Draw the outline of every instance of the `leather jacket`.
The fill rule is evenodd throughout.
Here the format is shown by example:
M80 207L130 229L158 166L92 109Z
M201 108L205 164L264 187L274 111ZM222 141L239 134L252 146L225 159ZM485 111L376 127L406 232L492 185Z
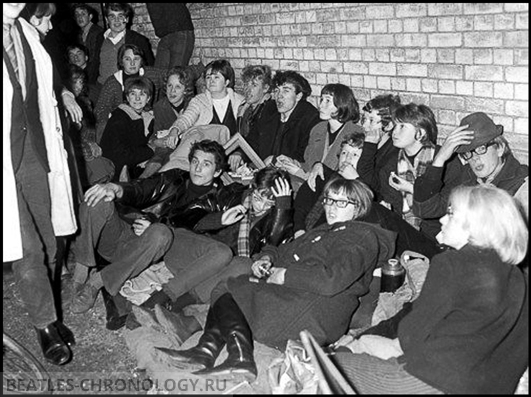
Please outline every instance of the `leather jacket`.
M192 230L199 220L209 213L223 211L239 203L240 192L245 190L245 186L236 183L226 186L220 181L216 180L206 193L184 205L180 205L190 183L189 172L178 169L172 169L165 172L155 174L148 178L127 183L119 183L123 188L123 196L118 202L128 211L139 212L153 222L160 222L178 228L186 228Z
M259 252L266 245L272 245L277 246L293 238L293 214L292 201L291 197L280 197L275 200L276 202L269 212L257 221L252 227L249 234L249 250L251 256ZM222 213L213 213L201 219L195 226L194 231L207 234L213 238L226 244L230 247L236 256L238 252L238 238L240 226L240 221L226 227L221 224L221 219ZM238 203L243 202L244 195L250 192L241 192L238 196Z

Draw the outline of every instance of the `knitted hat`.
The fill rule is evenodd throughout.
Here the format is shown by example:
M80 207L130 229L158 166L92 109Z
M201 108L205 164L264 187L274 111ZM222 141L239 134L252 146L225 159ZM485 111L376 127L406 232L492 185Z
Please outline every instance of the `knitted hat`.
M471 151L482 145L486 144L498 136L502 135L503 131L503 126L494 124L493 120L483 112L477 112L469 115L462 119L459 126L468 125L467 131L468 130L474 131L474 136L472 142L467 145L462 145L457 148L456 153L462 153Z

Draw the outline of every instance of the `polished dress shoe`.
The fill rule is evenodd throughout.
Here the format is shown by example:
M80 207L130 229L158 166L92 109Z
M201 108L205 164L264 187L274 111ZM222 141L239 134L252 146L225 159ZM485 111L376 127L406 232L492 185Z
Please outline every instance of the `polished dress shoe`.
M70 347L75 345L76 344L74 335L72 331L64 324L60 321L58 320L53 323L53 324L56 328L60 336L66 344Z
M46 327L42 329L35 327L40 345L45 359L49 362L55 365L63 365L70 361L72 357L72 353L68 346L61 337L53 322Z

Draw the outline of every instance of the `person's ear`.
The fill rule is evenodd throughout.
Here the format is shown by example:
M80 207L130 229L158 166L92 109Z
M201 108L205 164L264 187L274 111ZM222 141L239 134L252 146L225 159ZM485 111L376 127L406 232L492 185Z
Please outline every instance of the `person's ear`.
M215 171L214 176L214 178L218 178L222 173L224 171L220 169L220 170Z
M29 20L31 24L31 25L35 26L35 27L40 25L41 21L42 20L38 18L34 15L32 16L31 16L30 20Z
M415 139L418 141L422 141L424 136L426 135L426 131L422 128L419 128L415 134Z
M302 99L303 95L302 91L301 93L300 91L296 96L296 101L297 103Z
M392 131L394 127L394 125L393 121L391 121L386 125L388 126L383 127L383 130L387 132L390 131Z

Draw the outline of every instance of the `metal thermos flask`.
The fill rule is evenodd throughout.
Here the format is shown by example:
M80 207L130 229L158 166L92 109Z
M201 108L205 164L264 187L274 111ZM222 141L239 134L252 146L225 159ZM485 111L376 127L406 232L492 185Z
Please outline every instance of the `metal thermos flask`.
M387 264L382 266L381 287L381 292L391 292L393 293L401 287L405 280L405 269L400 263L397 259L389 259Z

